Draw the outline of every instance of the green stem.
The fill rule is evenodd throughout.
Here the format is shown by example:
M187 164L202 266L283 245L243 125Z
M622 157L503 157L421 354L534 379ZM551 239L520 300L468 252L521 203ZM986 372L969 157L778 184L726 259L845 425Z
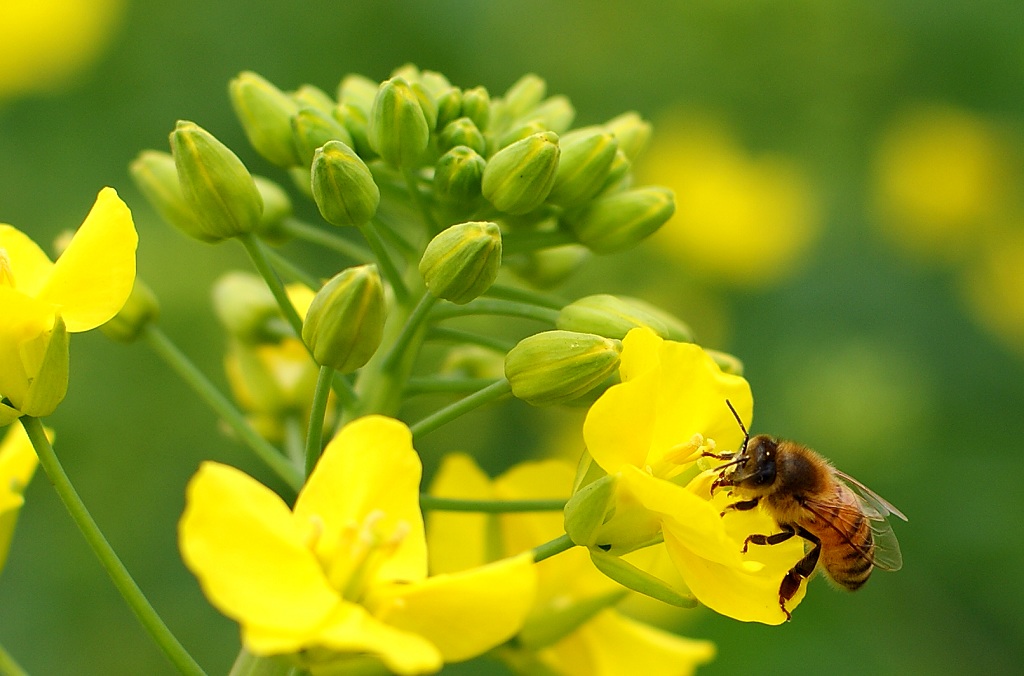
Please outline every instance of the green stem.
M407 302L409 298L409 292L402 279L401 273L395 265L387 251L378 233L371 224L368 223L358 227L372 250L383 275L394 291L396 299L401 303Z
M298 470L303 471L305 467L305 443L302 436L302 426L299 415L291 414L284 419L284 442L285 454L291 462Z
M282 226L285 233L305 241L322 246L360 263L367 263L373 260L372 252L359 244L333 234L315 226L293 218L283 220Z
M408 169L404 169L403 174L406 184L408 192L417 208L423 216L424 222L430 233L436 233L441 229L438 225L428 205L419 190L417 179L413 171Z
M432 393L459 393L476 391L494 382L494 378L475 378L444 376L436 377L414 377L407 380L403 393L408 396Z
M28 676L27 674L7 651L0 644L0 675L5 676Z
M252 261L273 295L286 319L295 331L295 335L301 337L302 333L302 321L287 295L286 291L279 277L268 261L262 245L258 239L250 233L237 237L246 249Z
M91 516L69 479L47 438L39 419L25 416L20 419L37 453L40 463L67 510L118 590L149 634L170 660L182 674L205 675L204 671L171 633L118 557Z
M430 293L425 291L403 326L402 331L396 339L384 360L383 365L384 370L393 368L410 344L438 299Z
M435 318L440 319L474 315L497 315L512 316L537 320L555 326L560 313L555 309L518 301L498 299L479 298L464 305L447 304L436 308L433 314Z
M500 284L493 284L483 295L489 297L524 302L538 306L550 308L556 310L560 310L566 305L566 301L556 296L526 289Z
M407 258L416 255L420 253L417 248L400 233L395 226L380 216L379 212L373 219L373 223L378 226L381 236L394 246L395 248L400 249Z
M484 404L495 400L511 392L511 386L507 379L503 378L452 404L439 410L410 426L414 439L419 438L468 412L473 410Z
M293 263L284 256L271 248L266 248L264 251L269 260L288 277L295 281L299 282L314 290L319 289L322 285L322 281Z
M557 511L563 510L567 502L567 499L505 500L479 500L450 498L421 494L420 499L420 506L424 510L462 512L476 512L498 514L503 513Z
M322 452L322 436L324 420L330 390L330 386L335 370L329 366L321 366L311 407L306 445L305 460L305 473L307 477L311 474Z
M149 324L144 334L149 346L195 391L260 459L293 489L297 491L302 486L303 478L297 469L288 462L276 448L256 433L238 410L173 343L169 338L154 325Z
M514 347L515 343L491 336L481 335L459 329L437 326L432 326L427 335L428 339L477 345L491 349L501 353L506 353Z
M236 658L228 676L297 676L307 673L284 656L268 656L264 657L252 655L247 649L243 647Z
M576 545L567 534L564 534L548 542L541 544L533 549L534 561L539 562L570 549Z
M560 230L543 232L511 233L503 237L502 247L504 255L533 252L539 250L578 242L570 233Z

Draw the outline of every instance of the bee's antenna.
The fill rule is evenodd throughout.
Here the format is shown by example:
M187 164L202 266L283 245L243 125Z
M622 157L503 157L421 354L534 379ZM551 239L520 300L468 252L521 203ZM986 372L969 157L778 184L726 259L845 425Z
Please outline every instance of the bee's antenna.
M725 402L730 410L744 435L744 439L741 447L737 454L737 455L741 455L745 452L750 435L743 423L741 418L729 400L727 398Z

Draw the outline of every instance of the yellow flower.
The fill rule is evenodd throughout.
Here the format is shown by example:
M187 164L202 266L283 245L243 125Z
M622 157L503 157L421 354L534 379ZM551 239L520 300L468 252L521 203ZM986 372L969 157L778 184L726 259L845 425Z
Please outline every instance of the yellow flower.
M135 279L135 255L137 236L129 209L111 188L104 188L71 242L55 263L27 236L10 225L0 224L0 318L0 393L6 400L0 407L0 425L24 414L36 416L49 415L65 394L67 374L66 333L90 330L108 321L121 309L130 293Z
M718 126L676 120L668 122L640 163L643 176L668 187L677 195L675 215L653 237L663 251L681 261L686 269L704 277L744 286L761 287L776 283L794 272L821 230L822 220L817 197L805 172L793 160L777 155L752 157Z
M751 548L748 554L741 554L744 539L748 534L776 532L778 526L761 510L722 512L729 499L724 490L711 499L712 472L696 473L695 463L704 449L738 450L744 436L726 404L727 399L748 424L753 413L750 387L742 377L724 373L699 346L663 340L647 329L634 329L624 339L620 374L623 382L608 389L589 410L584 426L584 438L593 460L616 480L615 515L595 531L593 545L614 555L631 551L662 539L667 552L689 590L699 601L715 611L740 620L777 624L786 620L778 604L778 590L783 576L804 554L798 539L775 546ZM803 589L793 601L800 601Z
M0 99L25 93L51 90L65 83L95 60L115 29L124 4L121 0L0 0L0 74Z
M575 548L537 563L538 593L526 623L513 647L500 653L509 664L523 673L552 672L556 674L614 676L643 672L652 676L684 676L713 657L715 648L710 642L683 638L620 615L611 606L625 596L625 591L595 569L584 549ZM562 512L510 513L496 516L478 513L431 512L426 523L432 571L437 572L457 572L503 556L518 554L563 533ZM569 463L553 460L519 464L493 481L466 455L453 454L446 457L430 489L433 495L458 498L512 500L566 497L572 485L574 470Z
M346 425L329 444L292 510L273 492L235 468L206 461L188 486L187 506L179 527L180 545L185 562L195 574L213 605L241 624L244 645L255 655L291 654L313 673L322 673L370 655L397 674L429 673L440 669L444 662L466 660L504 642L518 631L533 598L535 575L529 554L456 574L427 577L427 549L418 498L421 468L408 428L396 420L370 415Z
M7 557L17 518L24 501L23 492L33 475L38 462L35 452L27 435L20 425L13 425L8 430L0 444L0 570L2 570Z

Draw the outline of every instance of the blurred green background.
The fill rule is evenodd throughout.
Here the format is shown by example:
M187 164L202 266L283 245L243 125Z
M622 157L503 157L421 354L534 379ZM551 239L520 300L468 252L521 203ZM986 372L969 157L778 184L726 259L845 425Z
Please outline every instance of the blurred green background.
M495 95L530 70L574 101L578 124L599 122L633 108L656 123L644 179L677 188L681 214L670 233L623 256L592 259L564 296L603 292L638 295L676 312L693 326L701 343L739 355L756 396L755 430L802 440L894 502L911 518L896 525L906 564L899 574L879 574L858 594L837 593L817 579L791 623L778 628L738 623L702 610L673 617L679 632L717 642L719 657L699 673L896 674L1018 673L1024 661L1024 492L1018 484L1024 465L1018 426L1024 401L1024 135L1024 10L1018 1L938 2L863 0L702 0L695 2L388 2L183 1L53 3L53 23L82 4L100 26L93 57L36 91L17 82L0 89L0 217L44 243L80 222L101 186L114 185L133 209L140 234L139 271L163 302L162 326L223 388L222 339L209 302L209 284L225 269L249 267L240 247L190 242L158 221L129 180L126 166L142 148L163 148L177 118L195 120L234 149L255 172L283 178L249 148L228 104L226 82L241 70L253 69L284 89L310 82L331 92L346 72L379 79L406 62L442 72L461 87L483 84ZM66 469L116 549L176 634L211 673L225 673L236 651L237 627L208 606L178 555L174 534L186 480L205 457L230 462L273 484L261 466L220 433L215 417L144 346L122 347L93 332L73 340L71 392L51 420ZM41 475L30 486L8 564L0 576L0 640L32 674L170 674L172 670L129 613ZM428 473L443 450L469 450L491 471L550 451L579 412L540 411L513 402L472 415L427 438ZM43 68L45 59L17 41L11 53ZM11 30L10 13L19 2L0 2L0 33ZM334 262L324 258L308 266L329 273ZM76 47L64 39L40 54Z

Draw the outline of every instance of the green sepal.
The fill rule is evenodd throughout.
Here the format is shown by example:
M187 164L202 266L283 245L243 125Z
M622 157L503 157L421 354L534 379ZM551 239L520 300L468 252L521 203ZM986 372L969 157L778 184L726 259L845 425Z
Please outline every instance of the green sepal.
M44 417L51 414L66 396L69 377L69 336L63 319L58 315L51 330L21 346L22 359L27 363L32 363L38 358L30 353L42 351L42 355L38 362L40 366L35 374L19 407L22 414L34 417Z
M566 533L575 544L587 547L595 546L597 532L610 516L609 512L614 509L614 499L618 476L605 474L598 478L581 486L567 502L564 513L564 528Z
M285 168L296 165L299 159L292 141L291 118L299 109L299 104L290 96L256 73L246 70L232 80L229 85L231 103L250 143L257 152L273 164Z
M681 592L665 582L615 555L607 553L591 546L588 551L595 566L603 574L626 588L671 605L684 608L692 608L697 606L697 600L688 593Z

